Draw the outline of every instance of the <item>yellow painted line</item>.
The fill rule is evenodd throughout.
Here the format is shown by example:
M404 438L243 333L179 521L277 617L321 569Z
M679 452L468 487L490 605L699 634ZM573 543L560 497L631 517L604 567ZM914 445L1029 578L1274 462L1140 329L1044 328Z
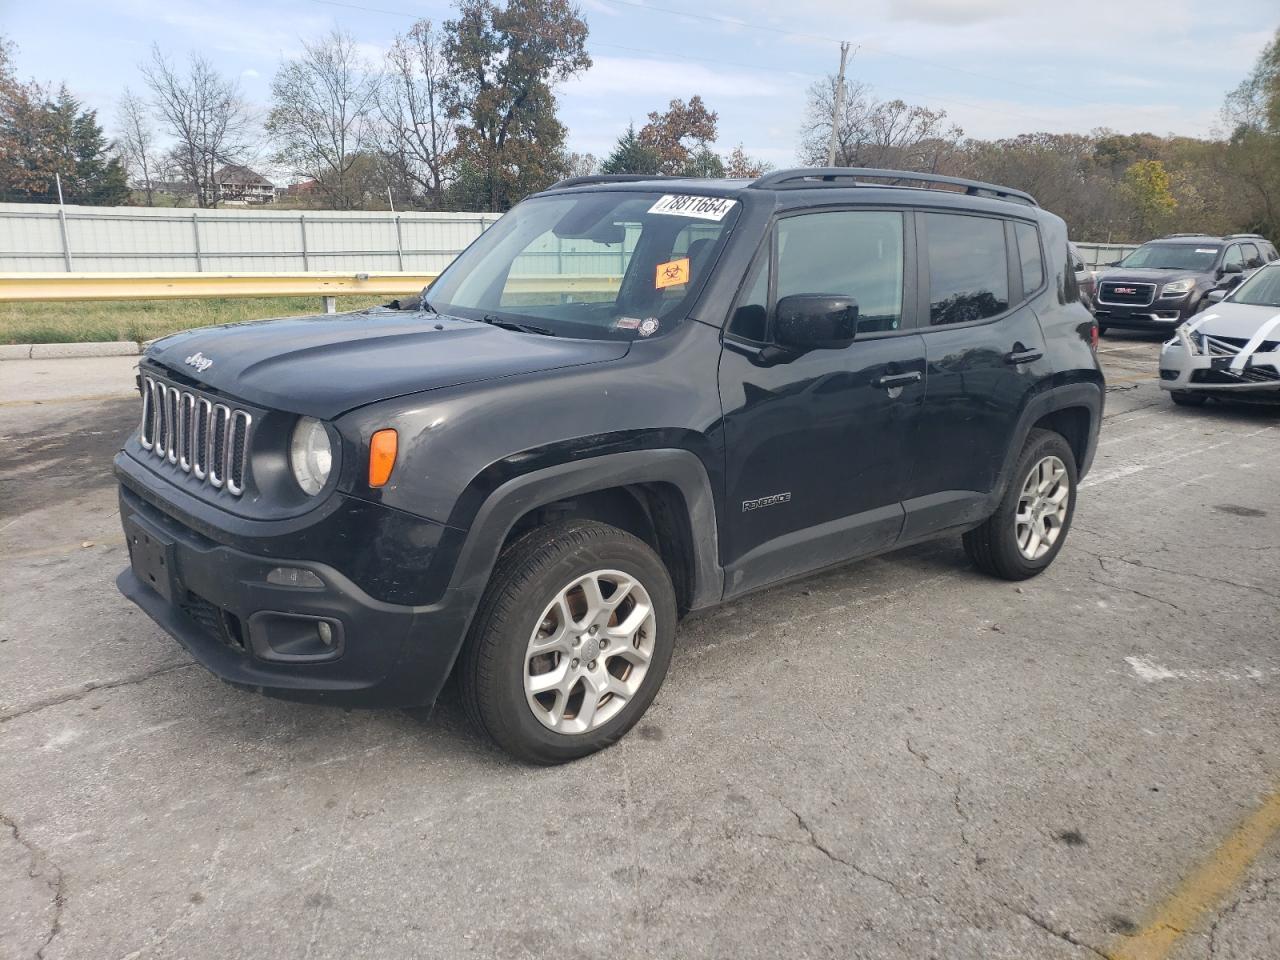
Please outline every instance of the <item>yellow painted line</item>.
M1134 936L1125 938L1106 954L1112 960L1165 960L1183 935L1196 928L1200 921L1238 882L1250 865L1280 830L1280 790L1271 795L1230 834L1208 858L1185 879L1154 915L1146 927Z

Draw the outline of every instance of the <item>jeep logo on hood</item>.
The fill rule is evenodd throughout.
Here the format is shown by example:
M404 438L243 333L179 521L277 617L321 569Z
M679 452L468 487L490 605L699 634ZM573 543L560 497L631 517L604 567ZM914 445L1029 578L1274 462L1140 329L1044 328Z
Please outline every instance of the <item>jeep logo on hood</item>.
M201 352L197 352L185 358L185 364L194 367L197 372L203 373L213 364L213 360L204 356Z

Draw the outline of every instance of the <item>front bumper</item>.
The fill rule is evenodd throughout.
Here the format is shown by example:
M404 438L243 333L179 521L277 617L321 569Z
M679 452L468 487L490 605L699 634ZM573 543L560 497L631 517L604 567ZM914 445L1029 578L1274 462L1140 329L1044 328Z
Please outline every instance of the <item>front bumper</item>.
M1130 329L1163 330L1173 330L1187 317L1189 308L1186 296L1179 298L1157 299L1149 306L1120 305L1095 301L1094 314L1098 322L1104 326Z
M377 601L332 566L322 563L259 556L213 541L121 486L120 511L132 563L116 580L120 591L144 611L214 674L230 684L281 698L350 706L421 706L432 702L449 674L474 608L474 598L447 589L439 602L424 607ZM305 570L319 579L319 586L294 586L268 582L268 573L281 567ZM321 623L326 624L327 645L321 637Z
M1205 352L1200 336L1179 331L1175 338L1163 345L1160 355L1160 387L1167 391L1206 393L1213 395L1280 402L1280 350L1248 354L1236 363L1244 349L1233 352Z

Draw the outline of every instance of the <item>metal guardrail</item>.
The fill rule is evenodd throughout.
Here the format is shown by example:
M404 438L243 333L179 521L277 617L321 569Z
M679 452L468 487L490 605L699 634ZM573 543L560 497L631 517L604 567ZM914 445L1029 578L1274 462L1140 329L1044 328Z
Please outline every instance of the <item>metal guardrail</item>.
M65 302L103 300L139 300L315 296L323 299L326 312L335 312L337 296L405 295L419 292L435 280L436 274L397 272L171 273L0 273L0 302ZM617 290L621 276L552 276L514 276L508 280L506 291L523 294L609 293Z

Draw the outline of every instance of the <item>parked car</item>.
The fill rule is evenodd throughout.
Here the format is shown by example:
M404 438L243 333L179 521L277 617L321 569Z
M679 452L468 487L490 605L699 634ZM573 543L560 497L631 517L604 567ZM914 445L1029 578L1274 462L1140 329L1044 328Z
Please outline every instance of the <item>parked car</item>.
M1096 294L1096 280L1094 271L1087 264L1075 244L1069 243L1068 247L1071 260L1081 301L1091 313L1095 308Z
M1162 347L1160 359L1160 386L1169 392L1173 401L1181 405L1203 405L1209 398L1280 402L1280 262L1273 262L1259 269L1231 293L1210 292L1211 306L1178 329L1177 335Z
M1230 290L1254 269L1277 259L1277 251L1270 242L1257 235L1240 234L1221 237L1179 234L1147 242L1099 277L1095 312L1101 334L1112 327L1152 331L1171 331L1203 307L1207 293L1215 289Z
M669 666L678 617L823 568L938 537L960 536L977 568L1014 581L1041 573L1062 549L1095 447L1105 394L1088 312L1080 302L1063 221L1015 189L914 173L804 168L745 181L600 177L570 179L517 205L461 254L419 299L362 313L269 321L187 332L153 343L141 361L142 425L115 460L130 563L118 587L212 671L232 684L282 697L361 706L430 704L452 671L470 715L496 742L523 760L555 764L616 742L649 707Z

